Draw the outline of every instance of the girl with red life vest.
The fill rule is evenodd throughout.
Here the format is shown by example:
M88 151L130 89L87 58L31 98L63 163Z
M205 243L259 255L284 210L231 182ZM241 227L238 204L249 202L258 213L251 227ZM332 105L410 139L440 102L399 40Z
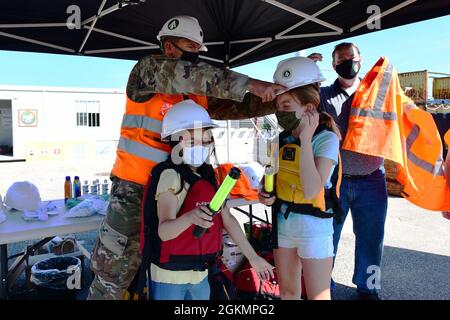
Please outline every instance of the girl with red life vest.
M213 168L208 159L215 155L213 137L210 129L216 127L203 107L190 100L186 100L174 105L166 114L163 120L161 138L169 143L172 150L170 159L157 165L152 171L144 198L144 230L145 238L143 252L143 267L148 268L151 280L151 293L154 300L207 300L211 296L208 280L208 267L220 254L222 247L222 227L227 231L262 278L273 278L273 266L257 255L247 240L238 222L225 206L218 214L214 214L206 207L213 197L218 187ZM200 237L195 237L192 232L197 225L208 230Z
M318 83L325 80L316 64L308 58L298 57L280 61L274 75L275 82L286 86L289 90L277 97L277 121L284 130L279 137L278 168L275 179L275 196L260 190L260 201L267 205L273 205L272 216L275 265L280 285L281 298L292 300L301 299L301 277L303 273L307 296L309 300L330 299L330 286L333 257L333 216L339 212L339 186L340 182L339 143L340 136L336 125L329 115L317 112L320 102L319 87Z

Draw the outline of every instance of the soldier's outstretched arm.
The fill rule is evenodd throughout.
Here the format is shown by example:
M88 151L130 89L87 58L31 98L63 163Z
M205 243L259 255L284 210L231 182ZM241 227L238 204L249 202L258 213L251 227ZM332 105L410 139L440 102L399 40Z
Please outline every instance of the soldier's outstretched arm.
M211 118L218 120L239 120L263 116L275 113L276 109L275 101L263 102L261 98L250 93L246 93L244 97L243 101L239 102L231 100L227 100L210 97L208 99L208 112Z
M229 99L237 101L242 101L247 90L259 96L265 101L269 101L275 98L275 94L281 87L268 82L252 79L245 75L223 68L216 67L202 62L195 64L177 59L167 57L162 55L158 56L153 55L142 58L135 66L132 71L129 78L127 88L127 93L130 98L139 102L144 101L156 93L173 94L189 94L189 93L224 99Z

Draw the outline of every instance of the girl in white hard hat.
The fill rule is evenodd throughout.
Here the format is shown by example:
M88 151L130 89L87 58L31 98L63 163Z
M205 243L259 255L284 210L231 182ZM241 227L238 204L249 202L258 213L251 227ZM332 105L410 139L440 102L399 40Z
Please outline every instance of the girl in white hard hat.
M330 286L333 257L333 215L339 211L338 191L339 177L338 162L340 134L330 115L318 112L320 100L319 83L325 80L316 64L308 58L298 57L282 61L278 65L274 75L274 82L287 86L288 90L277 97L277 118L280 125L284 130L279 137L278 169L275 181L275 195L273 196L261 190L260 201L267 205L273 205L272 222L274 226L274 250L275 264L280 285L281 299L302 299L301 278L303 274L308 299L330 299Z
M220 254L222 247L222 227L225 228L261 277L268 279L273 276L273 266L257 255L247 240L238 222L226 207L215 215L207 208L218 187L213 168L209 161L215 154L213 137L210 129L216 127L203 107L190 100L186 100L174 105L166 114L163 120L161 138L170 144L172 151L170 159L159 164L154 168L146 188L146 195L144 201L144 231L145 237L143 253L143 268L149 268L151 279L151 294L155 300L209 300L210 290L208 279L208 268ZM208 230L200 237L194 237L193 231L197 225Z

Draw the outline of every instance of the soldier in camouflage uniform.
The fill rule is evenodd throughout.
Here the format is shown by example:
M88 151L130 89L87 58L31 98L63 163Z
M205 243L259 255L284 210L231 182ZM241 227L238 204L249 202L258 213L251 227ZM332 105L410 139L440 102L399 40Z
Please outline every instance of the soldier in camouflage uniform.
M157 93L168 94L196 94L208 97L208 111L212 119L221 120L242 119L274 113L276 108L272 101L276 96L276 90L284 89L277 85L253 79L241 74L222 68L218 68L202 62L194 63L182 59L185 52L197 53L202 45L187 38L173 37L166 37L161 39L163 54L158 56L154 55L144 57L134 67L129 77L126 91L129 98L134 101L139 103L147 101ZM140 254L139 241L141 218L141 205L143 197L144 185L121 179L112 174L111 178L112 182L110 201L106 216L99 231L99 236L94 247L91 259L91 268L95 275L93 282L90 287L88 299L123 299L125 293L133 279L140 265L141 259Z

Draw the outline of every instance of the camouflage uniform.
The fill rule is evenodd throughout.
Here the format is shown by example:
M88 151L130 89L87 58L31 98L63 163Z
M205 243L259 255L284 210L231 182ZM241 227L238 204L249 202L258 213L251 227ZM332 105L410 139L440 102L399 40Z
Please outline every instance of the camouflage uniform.
M150 100L155 93L172 94L194 94L208 96L208 111L211 117L218 120L244 119L274 113L275 109L274 103L262 103L260 98L246 92L249 77L226 69L215 67L205 63L192 64L178 59L169 58L161 55L144 57L137 63L130 74L126 90L129 98L137 102L144 102ZM141 205L144 189L143 185L120 179L112 174L111 198L106 217L99 231L99 237L94 247L91 259L91 268L96 275L90 288L88 299L123 299L125 293L133 279L139 267L141 260L139 246L139 238L141 214Z

